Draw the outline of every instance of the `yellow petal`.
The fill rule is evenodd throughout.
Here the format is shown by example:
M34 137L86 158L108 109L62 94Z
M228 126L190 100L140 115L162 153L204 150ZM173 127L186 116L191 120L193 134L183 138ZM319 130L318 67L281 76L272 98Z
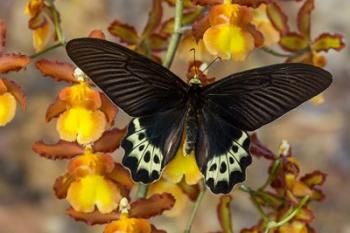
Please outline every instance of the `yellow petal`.
M183 38L179 46L179 51L178 53L180 57L181 58L187 61L193 61L193 51L191 51L191 49L195 49L196 57L196 59L205 62L209 62L213 60L214 56L209 53L206 48L204 44L202 39L197 42L196 42L194 38L191 34L186 34Z
M183 145L184 147L183 143L178 150L176 155L174 159L170 161L168 165L165 168L163 175L164 178L173 183L177 183L181 181L183 177L184 176L185 176L185 180L187 184L192 185L197 184L202 177L201 173L197 165L194 152L193 151L190 155L184 156L183 151Z
M104 131L106 127L106 118L104 114L99 110L95 111L91 111L84 108L77 107L69 109L59 116L56 127L61 139L68 141L73 141L77 140L78 144L87 144L95 141L99 139Z
M32 17L38 14L42 9L44 5L44 4L43 0L29 0L25 7L25 14L26 14Z
M238 17L239 9L239 5L235 4L227 3L222 4L216 5L210 8L209 15L209 20L211 25L214 26L219 24L223 24L228 23Z
M7 92L1 95L0 96L0 126L4 126L8 123L14 118L16 111L16 101L15 97L11 94Z
M308 231L305 223L297 221L293 221L292 223L287 223L280 227L279 230L280 233L308 233Z
M86 149L83 155L80 155L69 161L69 165L68 170L70 174L75 176L76 177L82 177L91 174L97 174L99 175L108 174L112 172L115 166L113 159L110 155L99 153L93 153L91 149L90 148Z
M251 34L245 32L239 27L234 25L228 24L222 24L215 26L211 27L204 33L203 40L205 45L207 49L212 55L219 56L223 59L231 59L239 61L245 59L249 53L253 50L254 46L254 39Z
M99 92L91 88L87 82L80 82L80 83L63 89L59 94L59 98L64 101L70 106L75 107L81 107L86 108L92 110L96 110L101 107L102 104L101 99Z
M188 198L186 195L179 186L175 184L162 179L150 185L148 191L147 196L151 196L154 194L160 194L165 193L163 192L169 193L174 197L176 201L175 204L172 209L164 212L164 215L168 217L174 217L178 216L183 213L183 211L185 208L188 202Z
M132 218L128 218L126 214L121 214L121 216L119 220L115 221L107 225L104 231L104 233L151 233L152 230L151 225L146 219Z
M312 52L312 64L321 68L325 67L327 63L326 57L322 55L321 54L316 52Z
M54 32L54 28L51 22L49 21L47 21L43 26L33 31L33 46L37 53L43 50L49 42L50 40L53 36Z
M324 103L325 99L324 94L322 93L312 98L310 101L313 105L320 105Z
M116 209L121 198L121 196L118 189L114 183L105 179L103 176L95 175L88 175L72 183L68 190L67 196L67 200L74 209L79 212L87 213L95 211L95 205L101 213L109 213Z
M311 197L312 191L306 184L305 184L298 180L294 174L286 174L285 176L285 180L288 188L291 190L294 195L298 197L302 197L308 195L310 195Z

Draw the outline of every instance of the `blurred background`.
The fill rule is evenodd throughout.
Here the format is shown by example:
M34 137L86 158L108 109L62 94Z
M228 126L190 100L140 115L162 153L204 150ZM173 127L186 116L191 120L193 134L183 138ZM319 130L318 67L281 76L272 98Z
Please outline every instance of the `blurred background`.
M75 221L65 215L66 203L55 198L52 188L55 178L65 172L66 161L51 161L42 158L32 152L31 147L33 142L43 138L48 142L58 141L54 122L47 124L44 120L46 109L56 96L58 90L65 86L41 75L32 63L23 73L6 75L22 86L28 98L28 108L26 112L18 110L15 120L5 127L0 128L0 233L85 233L102 232L104 228L97 226L91 227ZM322 186L327 198L321 203L315 203L312 207L316 213L316 219L312 225L321 233L350 233L350 126L349 122L350 116L350 56L349 49L345 48L341 53L331 52L327 54L328 65L326 67L334 76L334 84L325 92L326 100L324 104L317 106L307 103L274 122L258 130L259 137L272 150L276 151L282 139L287 139L293 149L293 153L300 163L303 172L310 172L317 169L328 173L326 184ZM57 0L57 7L61 14L63 32L67 39L85 36L93 29L101 29L108 35L108 39L113 39L107 32L108 25L117 18L142 30L152 2L148 0ZM19 51L28 55L33 53L31 32L27 26L27 18L24 14L25 0L0 0L0 17L7 22L7 52ZM312 15L312 33L315 37L322 32L341 33L345 36L345 43L350 36L350 1L342 0L316 0L316 8ZM257 50L244 62L226 62L215 64L208 75L218 79L226 75L241 70L276 63L284 61ZM233 192L234 199L232 207L235 232L239 232L241 228L250 226L256 223L258 216L247 195L237 190ZM195 221L193 233L213 232L220 229L216 216L217 198L208 193ZM253 163L248 169L246 184L256 188L263 182L267 171L267 161L255 158ZM182 232L190 212L188 208L178 219L158 217L154 220L159 229L165 229L170 233ZM300 4L291 1L283 4L287 13L291 15L290 22L295 22L295 14ZM173 71L182 77L185 75L187 64L177 58L172 67ZM68 60L63 47L44 55L45 57L63 60ZM121 114L119 124L125 124L126 115ZM172 11L168 9L165 16L172 16Z

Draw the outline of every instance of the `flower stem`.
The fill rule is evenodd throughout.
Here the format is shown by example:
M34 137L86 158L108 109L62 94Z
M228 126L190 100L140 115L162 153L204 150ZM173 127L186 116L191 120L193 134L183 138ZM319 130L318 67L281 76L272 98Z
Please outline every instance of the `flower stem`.
M148 185L141 183L139 183L137 191L136 196L137 199L141 198L145 198L147 194L148 189Z
M271 172L267 180L266 181L258 190L261 191L265 190L271 183L273 179L274 179L277 172L279 168L281 163L280 160L281 159L276 159L273 164L272 167Z
M44 54L48 52L64 45L65 44L63 44L59 42L60 43L56 43L56 44L41 51L37 53L31 55L30 58L32 59Z
M304 196L302 200L299 202L298 206L287 213L283 216L281 220L277 222L273 221L271 221L267 224L266 228L265 233L268 233L271 228L274 228L279 227L287 223L297 215L301 209L307 202L309 200L310 196Z
M196 215L200 205L203 199L204 195L206 191L206 187L204 181L203 184L201 188L200 192L194 205L189 219L186 226L184 233L189 233L191 232L191 228Z
M170 68L171 65L175 55L178 45L181 35L181 34L180 30L182 25L183 8L184 0L176 0L175 16L174 29L173 33L170 40L163 64L166 68Z
M241 185L240 188L241 191L249 193L251 199L254 205L265 222L268 222L269 220L268 216L267 215L260 205L257 201L255 197L255 191L252 189L244 185Z
M275 56L277 57L288 58L294 55L292 54L286 54L278 52L270 48L264 47L260 49L262 49L262 51L263 51L270 54Z
M60 24L60 21L58 12L53 2L53 0L48 0L52 14L53 18L54 26L55 26L55 30L58 41L62 44L66 43L65 42L65 41Z

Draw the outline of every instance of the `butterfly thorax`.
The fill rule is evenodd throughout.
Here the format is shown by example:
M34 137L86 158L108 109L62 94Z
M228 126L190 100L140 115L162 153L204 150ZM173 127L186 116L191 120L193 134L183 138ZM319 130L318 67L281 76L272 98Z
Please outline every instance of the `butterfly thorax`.
M189 155L194 149L197 141L198 135L198 129L199 127L198 122L198 118L199 112L201 109L203 105L202 99L200 95L201 91L201 86L195 84L190 87L187 102L187 108L185 124L185 142L184 151L186 155Z

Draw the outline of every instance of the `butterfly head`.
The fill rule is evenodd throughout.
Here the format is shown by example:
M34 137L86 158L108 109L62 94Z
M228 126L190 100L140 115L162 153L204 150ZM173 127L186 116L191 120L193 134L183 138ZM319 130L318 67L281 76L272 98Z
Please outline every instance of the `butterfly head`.
M190 79L189 84L192 85L202 86L202 83L198 75L196 74Z

